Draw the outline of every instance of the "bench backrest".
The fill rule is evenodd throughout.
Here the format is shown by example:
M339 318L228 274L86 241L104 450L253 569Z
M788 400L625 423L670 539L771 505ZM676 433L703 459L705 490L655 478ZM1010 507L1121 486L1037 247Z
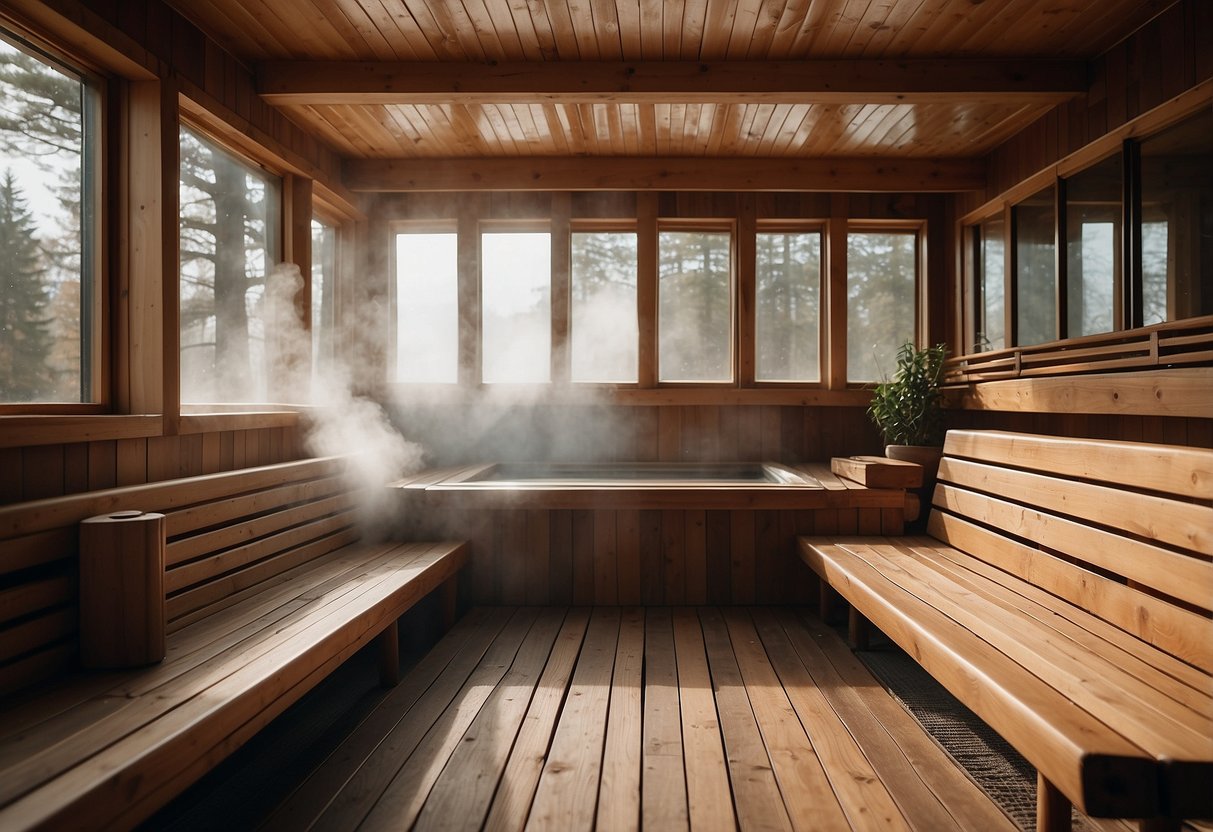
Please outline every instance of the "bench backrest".
M992 431L949 431L927 528L934 537L1070 602L1197 667L1213 672L1213 470L1213 450L1108 440L1076 439Z
M340 458L320 458L85 493L0 507L0 694L69 668L76 651L78 523L91 516L132 509L166 513L166 606L169 631L234 602L265 581L359 538L353 487L343 475L344 461Z

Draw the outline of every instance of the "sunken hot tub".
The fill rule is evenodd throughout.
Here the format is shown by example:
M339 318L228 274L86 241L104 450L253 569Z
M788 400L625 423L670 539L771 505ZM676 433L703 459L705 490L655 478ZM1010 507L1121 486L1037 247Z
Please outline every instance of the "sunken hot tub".
M469 539L472 543L471 600L477 604L649 604L806 603L815 598L815 578L794 552L796 535L819 533L899 534L903 531L905 495L902 489L868 489L833 476L828 463L786 464L771 462L690 463L668 462L540 463L486 463L431 470L391 485L400 494L400 533L405 540Z

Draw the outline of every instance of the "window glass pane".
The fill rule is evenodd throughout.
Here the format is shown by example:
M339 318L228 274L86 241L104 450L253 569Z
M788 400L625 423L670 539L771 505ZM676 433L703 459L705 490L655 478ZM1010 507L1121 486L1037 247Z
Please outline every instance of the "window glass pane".
M915 340L917 259L917 234L904 232L880 233L848 233L847 264L847 380L854 382L879 381L889 376L895 368L897 349L906 342Z
M1017 345L1030 345L1056 340L1056 263L1054 190L1050 186L1015 206L1014 211L1016 233L1017 321Z
M637 381L638 351L637 294L637 238L635 233L595 232L574 232L571 236L571 376L573 381L633 383Z
M814 232L758 233L756 239L755 374L759 381L818 381L820 377L818 356L819 340L819 294L821 263L821 233Z
M334 354L335 303L334 299L335 291L337 235L336 227L313 219L311 223L311 255L312 259L311 280L311 320L313 374L324 371L331 367Z
M1199 114L1141 143L1142 205L1143 321L1145 325L1213 313L1213 113L1206 108Z
M78 402L91 400L89 355L92 283L92 165L86 163L93 139L96 96L81 79L0 39L0 402Z
M482 277L482 378L485 383L542 383L550 380L550 341L551 335L550 276L551 244L549 233L519 233L489 232L482 234L481 247Z
M980 299L978 310L980 318L976 332L976 352L1005 348L1005 221L1000 218L990 220L982 224L979 229L980 260L979 267L980 284L978 288Z
M1114 328L1114 292L1120 276L1123 162L1120 153L1078 173L1066 181L1067 279L1067 337L1073 337L1108 332Z
M660 260L658 318L659 346L659 377L661 381L727 381L732 380L731 233L722 231L662 231L659 237Z
M411 383L455 383L458 379L458 319L457 233L400 233L396 237L396 381Z
M267 400L268 368L263 304L268 269L279 260L280 179L248 164L184 126L180 136L180 300L181 398L182 402L257 402Z

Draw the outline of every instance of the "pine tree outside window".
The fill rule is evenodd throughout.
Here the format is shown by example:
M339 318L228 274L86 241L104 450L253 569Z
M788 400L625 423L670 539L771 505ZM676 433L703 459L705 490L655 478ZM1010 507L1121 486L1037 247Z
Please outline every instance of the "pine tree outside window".
M96 144L99 93L95 85L37 50L0 36L0 403L78 403L99 400L93 381L98 339L93 205L96 198L94 151Z

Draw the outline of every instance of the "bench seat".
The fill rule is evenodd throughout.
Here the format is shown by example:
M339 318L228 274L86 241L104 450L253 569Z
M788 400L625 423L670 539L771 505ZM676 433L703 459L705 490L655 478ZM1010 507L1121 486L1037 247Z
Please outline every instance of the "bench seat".
M1205 498L1213 453L1111 442L1090 443L1094 461L1079 471L1076 454L1049 438L975 431L950 433L926 537L800 537L798 552L824 583L852 605L852 642L864 647L867 623L873 623L1037 767L1041 780L1038 829L1068 827L1070 802L1092 816L1167 821L1213 817L1213 641L1213 567L1207 553L1213 528L1213 508ZM1140 475L1150 490L1134 488L1105 475L1100 466L1126 471L1150 458L1158 462Z
M450 582L468 557L463 543L353 544L281 573L231 603L170 632L165 662L142 670L74 675L49 685L0 712L0 829L69 828L87 817L90 828L129 827L141 821L233 751L356 651L384 632L393 633L397 618L430 591Z

